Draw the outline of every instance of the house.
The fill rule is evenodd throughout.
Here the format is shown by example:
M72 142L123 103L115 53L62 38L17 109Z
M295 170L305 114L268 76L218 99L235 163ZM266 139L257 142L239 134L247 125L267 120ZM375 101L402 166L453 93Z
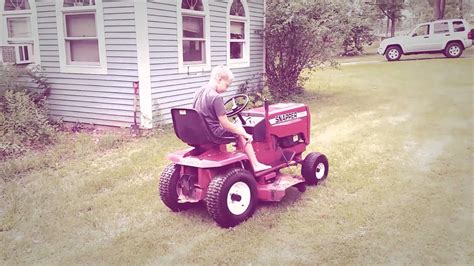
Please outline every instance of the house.
M48 102L50 114L53 118L60 118L67 122L78 122L112 126L129 127L134 121L134 82L138 82L138 120L142 128L151 128L159 123L170 121L170 107L189 107L192 102L194 90L207 82L212 67L221 64L227 64L235 74L235 80L227 95L236 93L238 85L244 81L259 82L255 75L264 72L264 40L259 32L264 26L265 0L259 0L56 0L0 0L0 42L2 54L0 58L6 61L14 61L18 64L40 64L52 87Z

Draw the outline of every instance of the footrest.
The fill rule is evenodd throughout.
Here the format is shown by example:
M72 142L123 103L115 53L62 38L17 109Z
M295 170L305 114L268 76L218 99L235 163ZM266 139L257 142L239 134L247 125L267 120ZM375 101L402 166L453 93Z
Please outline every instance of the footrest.
M280 201L284 197L286 193L286 189L296 185L305 181L301 176L293 176L285 174L280 174L276 177L274 182L267 184L257 184L258 196L259 200L266 201Z

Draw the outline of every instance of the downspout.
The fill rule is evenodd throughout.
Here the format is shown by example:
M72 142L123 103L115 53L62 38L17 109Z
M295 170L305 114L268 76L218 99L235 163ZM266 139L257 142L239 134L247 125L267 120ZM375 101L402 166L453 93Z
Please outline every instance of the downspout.
M263 35L263 67L262 74L265 74L266 72L266 48L265 35ZM264 4L263 11L263 27L265 30L266 26L266 0L264 0L263 3Z

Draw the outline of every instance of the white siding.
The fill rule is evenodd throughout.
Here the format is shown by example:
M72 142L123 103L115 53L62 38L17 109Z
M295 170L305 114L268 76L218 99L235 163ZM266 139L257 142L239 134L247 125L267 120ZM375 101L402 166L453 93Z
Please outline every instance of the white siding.
M108 74L100 75L59 73L59 64L58 43L55 6L54 1L37 1L38 26L40 47L41 63L52 87L51 94L48 101L50 113L53 117L61 118L65 121L117 126L130 126L133 121L133 91L132 82L138 80L137 57L134 10L133 0L103 0L104 25Z
M54 1L37 0L37 9L39 40L41 63L52 87L51 94L48 101L51 115L56 118L61 118L65 121L129 127L133 121L133 93L132 82L138 80L137 48L136 43L136 25L133 0L103 0L104 25L107 63L107 75L60 73L56 16ZM153 115L153 123L170 122L169 109L173 107L190 106L195 90L206 83L210 75L210 71L188 74L179 73L178 68L177 16L177 0L153 0L147 1L150 54L151 88ZM248 4L250 11L250 67L234 69L235 81L227 95L235 93L239 84L263 71L263 39L256 31L263 28L264 12L263 0L250 0ZM227 63L226 46L226 15L228 0L209 0L211 28L211 66Z
M178 7L176 0L154 0L148 2L148 12L150 53L153 117L155 123L170 121L170 108L191 106L195 89L205 84L208 80L210 75L209 71L188 74L178 73L177 24L176 11ZM264 5L263 0L252 0L247 2L250 10L250 67L232 69L235 76L234 82L227 95L235 93L241 83L248 79L253 78L255 74L262 73L263 69L263 41L261 36L255 31L263 29L264 17ZM212 66L227 63L226 46L226 15L228 0L209 0L211 28L211 60Z

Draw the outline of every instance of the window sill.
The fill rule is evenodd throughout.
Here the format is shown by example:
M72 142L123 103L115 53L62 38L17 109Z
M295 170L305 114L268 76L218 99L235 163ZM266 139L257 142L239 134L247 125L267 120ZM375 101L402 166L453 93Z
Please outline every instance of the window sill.
M179 73L197 74L201 72L201 73L207 71L211 71L211 69L210 65L206 64L197 64L193 65L192 64L188 65L180 65L179 69Z
M229 68L245 68L250 67L250 63L247 61L234 61L234 63L231 59L228 63Z
M78 66L68 65L60 68L60 72L63 73L85 74L107 74L107 69L106 67L96 66Z

